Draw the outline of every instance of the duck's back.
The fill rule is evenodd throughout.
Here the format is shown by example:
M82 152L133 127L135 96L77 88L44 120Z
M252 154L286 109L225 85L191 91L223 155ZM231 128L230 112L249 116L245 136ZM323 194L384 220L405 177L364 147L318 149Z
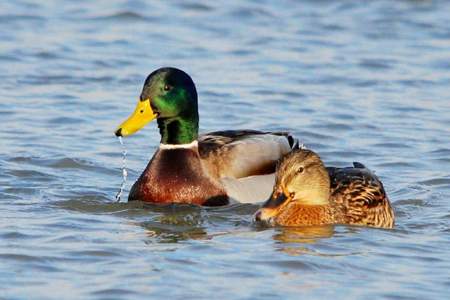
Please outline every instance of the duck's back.
M370 226L377 227L392 228L394 224L394 213L382 184L378 177L363 165L355 162L354 167L340 168L327 168L330 176L331 188L331 201L335 203L340 209L343 215L343 219L346 224Z
M297 142L290 134L282 132L264 132L252 130L231 130L225 131L212 132L199 136L199 152L203 165L210 175L216 179L220 180L229 197L242 203L252 203L264 201L269 197L274 183L276 163L283 156L294 148L298 146Z
M297 146L296 141L290 134L282 132L265 132L253 130L230 130L228 131L220 131L204 134L199 136L199 152L205 167L209 170L210 174L218 178L228 177L231 178L242 178L250 176L270 174L275 172L276 163L281 157Z

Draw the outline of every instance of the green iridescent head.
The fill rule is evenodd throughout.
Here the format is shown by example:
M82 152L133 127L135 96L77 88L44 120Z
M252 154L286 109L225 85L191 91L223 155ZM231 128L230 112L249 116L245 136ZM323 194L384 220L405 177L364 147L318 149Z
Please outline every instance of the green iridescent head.
M195 86L189 75L183 71L175 68L160 68L149 75L145 81L138 105L130 118L120 125L115 134L119 136L124 136L132 134L144 126L156 117L161 136L161 143L168 144L184 144L189 143L197 139L198 135L198 111L197 94Z

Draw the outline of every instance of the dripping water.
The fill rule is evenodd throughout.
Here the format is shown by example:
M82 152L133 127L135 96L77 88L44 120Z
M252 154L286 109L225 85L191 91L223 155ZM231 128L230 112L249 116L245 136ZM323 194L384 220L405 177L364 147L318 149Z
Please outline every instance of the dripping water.
M127 178L126 159L127 151L124 144L121 136L118 137L118 138L122 148L122 182L119 190L115 198L116 198L116 202L120 202L123 191L124 190Z

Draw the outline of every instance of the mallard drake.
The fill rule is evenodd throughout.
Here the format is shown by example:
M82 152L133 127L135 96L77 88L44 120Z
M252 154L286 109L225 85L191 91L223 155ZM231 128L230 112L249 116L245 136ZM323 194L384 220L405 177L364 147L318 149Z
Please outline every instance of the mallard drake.
M355 162L353 167L339 168L332 167L326 168L318 155L311 150L299 149L291 152L281 159L277 167L276 180L272 195L255 214L255 221L263 221L273 225L290 226L333 224L345 224L389 228L394 227L394 213L381 182L370 170L360 163Z
M221 131L198 135L199 121L197 92L193 81L189 75L183 71L175 68L160 68L149 75L145 81L136 109L128 119L119 126L115 132L116 136L127 136L136 132L156 117L161 137L159 148L139 178L131 188L128 200L139 200L155 203L182 203L213 206L227 204L231 198L241 202L260 201L269 197L274 180L274 173L277 160L294 148L295 140L287 133L254 131L256 130Z

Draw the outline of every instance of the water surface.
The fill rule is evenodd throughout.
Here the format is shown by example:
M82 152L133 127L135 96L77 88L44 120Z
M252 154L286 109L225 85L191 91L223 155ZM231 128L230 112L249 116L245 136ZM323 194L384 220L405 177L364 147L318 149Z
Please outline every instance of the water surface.
M450 202L450 3L445 1L230 1L223 3L184 1L27 1L1 1L0 6L0 227L0 299L146 299L151 298L304 299L447 299L450 291ZM398 223L393 231L342 226L300 229L258 228L250 220L258 205L234 205L220 208L154 207L138 203L114 203L121 182L122 150L112 131L133 109L146 75L160 66L175 66L189 72L198 86L201 131L244 128L292 131L305 145L319 152L328 165L346 166L357 160L374 169L383 181L395 209ZM155 122L135 136L126 139L129 173L125 196L160 142Z

